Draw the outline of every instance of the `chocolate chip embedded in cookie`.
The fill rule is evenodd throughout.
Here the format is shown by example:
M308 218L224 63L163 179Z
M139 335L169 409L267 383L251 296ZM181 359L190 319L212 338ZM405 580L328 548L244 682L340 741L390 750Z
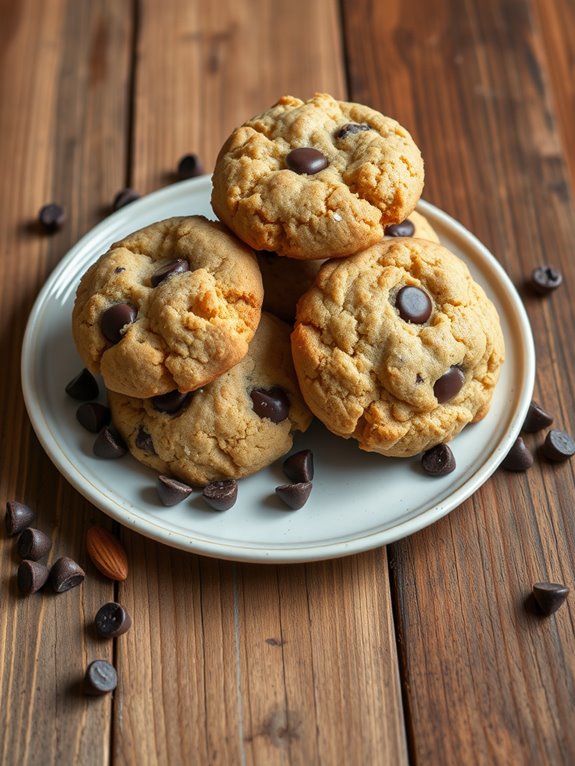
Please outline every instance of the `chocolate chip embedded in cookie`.
M298 259L322 259L350 255L380 240L386 226L404 221L413 211L422 191L424 174L421 155L409 133L394 120L360 104L337 101L327 94L317 94L307 102L288 96L281 98L272 108L236 129L220 150L213 176L212 206L217 215L244 241L257 250L267 250Z
M73 332L77 348L86 366L93 373L101 373L107 388L132 396L147 397L166 395L175 390L189 391L204 385L240 361L246 353L260 318L263 290L259 269L254 255L219 223L211 222L199 215L165 220L135 232L114 245L83 276L78 289L73 314Z
M314 285L298 303L296 327L292 335L293 358L304 398L312 411L335 434L356 439L362 449L392 456L412 456L453 438L466 424L481 419L487 413L504 355L504 342L496 309L460 259L441 246L428 240L390 239L342 261L331 261L323 266Z

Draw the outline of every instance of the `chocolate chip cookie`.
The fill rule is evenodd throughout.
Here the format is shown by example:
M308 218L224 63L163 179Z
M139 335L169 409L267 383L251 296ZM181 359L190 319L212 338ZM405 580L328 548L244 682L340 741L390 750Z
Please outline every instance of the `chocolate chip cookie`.
M360 104L337 101L327 94L317 94L306 102L290 96L282 97L272 108L236 129L220 150L213 176L212 206L218 217L255 250L265 250L298 259L322 259L353 254L380 240L386 226L404 221L414 209L423 188L424 173L421 155L409 133L394 120Z
M468 423L480 420L488 411L504 355L504 341L496 309L460 259L440 245L424 240L403 238L387 240L343 261L331 261L323 266L313 287L300 299L292 342L293 357L303 395L312 412L335 434L356 439L363 450L401 457L414 455L453 438Z
M101 373L107 388L127 395L145 398L176 390L189 391L206 384L239 362L245 355L260 319L263 290L260 272L254 254L221 225L198 216L168 219L139 230L113 245L83 276L77 291L73 314L73 333L77 348L87 368L94 373Z

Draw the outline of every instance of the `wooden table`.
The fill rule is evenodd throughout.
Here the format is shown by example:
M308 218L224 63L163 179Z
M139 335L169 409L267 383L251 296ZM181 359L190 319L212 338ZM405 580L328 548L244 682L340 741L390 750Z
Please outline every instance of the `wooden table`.
M533 581L553 580L575 587L574 463L551 465L538 460L526 474L498 473L461 507L428 529L391 546L341 560L290 566L242 565L184 554L118 528L130 560L130 577L118 586L99 576L86 557L85 532L94 523L115 527L62 479L35 439L24 408L19 379L19 351L28 314L42 283L70 246L104 216L116 191L128 185L143 194L167 184L181 155L196 151L210 171L219 147L232 128L287 93L307 97L317 90L369 104L395 117L412 132L426 160L426 198L458 218L487 244L519 288L532 324L538 356L536 398L555 414L557 426L574 433L575 219L569 186L575 174L575 5L572 0L399 0L231 1L204 3L181 0L1 0L0 5L0 256L2 373L0 462L1 498L29 502L53 540L52 559L66 553L87 566L86 583L63 596L19 597L14 581L17 564L12 539L2 537L0 616L0 763L5 764L436 764L571 764L575 762L575 592L553 617L542 620L523 607ZM90 626L99 605L118 598L133 616L133 630L114 642L99 642ZM78 689L85 666L96 656L115 662L121 680L115 695L89 700ZM564 273L564 286L544 300L524 289L525 277L540 263L552 263ZM69 210L68 224L53 237L41 236L31 225L41 204L55 199Z

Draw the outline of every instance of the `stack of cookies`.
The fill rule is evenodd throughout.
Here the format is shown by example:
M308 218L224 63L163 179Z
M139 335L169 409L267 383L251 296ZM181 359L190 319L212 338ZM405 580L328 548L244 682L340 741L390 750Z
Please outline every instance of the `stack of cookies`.
M369 108L320 94L306 102L288 97L234 131L220 151L213 177L212 206L220 223L197 216L168 219L138 231L116 244L85 273L78 290L73 315L74 338L89 371L103 375L114 423L135 457L155 469L195 485L249 475L290 450L293 432L306 430L313 412L335 435L355 438L362 449L392 456L410 456L451 440L465 425L486 415L503 358L503 339L496 310L461 260L441 246L430 224L414 210L423 189L423 161L409 133L393 120Z

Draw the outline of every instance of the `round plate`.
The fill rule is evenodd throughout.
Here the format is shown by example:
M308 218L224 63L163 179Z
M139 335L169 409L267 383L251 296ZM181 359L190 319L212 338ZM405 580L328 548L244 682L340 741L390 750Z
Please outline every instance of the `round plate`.
M418 209L428 218L444 245L462 258L498 308L506 344L506 358L488 417L468 427L451 443L457 462L456 470L444 478L430 477L422 472L419 459L388 458L360 451L355 442L330 435L316 420L308 432L297 437L293 449L312 448L316 467L312 495L302 510L288 511L275 496L274 487L285 482L280 461L239 483L239 499L233 508L220 514L207 508L198 491L174 508L163 508L156 493L156 475L129 456L117 461L102 461L91 454L94 437L79 426L74 415L78 404L65 394L65 386L83 366L74 346L71 331L71 315L75 291L83 272L115 241L134 230L158 220L177 215L202 214L211 217L209 176L169 186L122 208L94 228L73 247L51 275L37 299L29 319L22 352L22 383L27 409L38 438L61 473L88 500L121 523L163 543L197 553L227 559L258 562L301 562L344 556L387 544L421 529L448 513L478 489L498 467L519 432L532 396L535 367L533 339L525 310L505 271L483 245L460 224L428 203L420 202Z

